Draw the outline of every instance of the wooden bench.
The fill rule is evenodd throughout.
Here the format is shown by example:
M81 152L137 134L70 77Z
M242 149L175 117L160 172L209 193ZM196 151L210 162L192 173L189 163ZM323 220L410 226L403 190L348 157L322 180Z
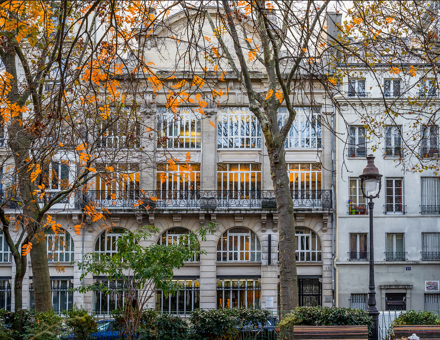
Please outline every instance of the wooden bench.
M336 326L294 326L294 334L295 340L320 339L344 339L363 340L368 339L368 326L358 325L352 326L338 325Z
M395 340L399 340L403 338L409 338L412 334L416 334L420 339L440 339L440 325L436 325L432 326L428 325L393 325L394 330Z

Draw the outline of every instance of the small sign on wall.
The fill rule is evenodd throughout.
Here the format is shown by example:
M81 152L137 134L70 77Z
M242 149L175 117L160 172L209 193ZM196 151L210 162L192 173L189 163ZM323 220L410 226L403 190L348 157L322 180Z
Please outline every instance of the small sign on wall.
M439 290L439 281L425 281L425 291L434 292L438 292Z
M266 297L266 304L265 308L273 308L273 306L274 298L272 297Z

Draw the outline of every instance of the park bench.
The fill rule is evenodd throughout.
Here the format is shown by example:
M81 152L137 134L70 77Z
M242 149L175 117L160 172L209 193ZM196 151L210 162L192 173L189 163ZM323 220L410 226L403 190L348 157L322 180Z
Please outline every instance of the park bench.
M435 326L427 325L393 325L395 335L394 339L399 340L403 338L409 338L412 334L416 334L420 339L440 339L440 326L434 325Z
M358 325L352 326L340 325L335 326L294 326L294 335L295 339L301 340L316 339L349 339L364 340L368 339L368 326Z

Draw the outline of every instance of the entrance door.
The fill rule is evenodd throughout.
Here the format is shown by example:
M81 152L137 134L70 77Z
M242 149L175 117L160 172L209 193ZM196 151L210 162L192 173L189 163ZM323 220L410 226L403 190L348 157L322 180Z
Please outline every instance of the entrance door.
M406 310L406 293L387 293L385 294L386 304L386 310Z
M299 306L322 306L322 285L319 279L298 279L299 297Z

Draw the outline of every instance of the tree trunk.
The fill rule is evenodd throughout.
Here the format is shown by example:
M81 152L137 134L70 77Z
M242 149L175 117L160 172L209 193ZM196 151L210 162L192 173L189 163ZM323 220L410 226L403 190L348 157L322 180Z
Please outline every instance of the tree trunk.
M26 272L26 256L22 256L20 254L18 262L15 255L14 259L16 266L16 271L14 283L14 292L15 312L16 316L14 319L14 323L13 328L21 333L23 330L23 312L22 297L23 279Z
M50 277L49 270L47 254L46 241L45 237L34 244L32 249L30 253L31 259L33 280L35 308L35 310L39 312L43 312L52 310L52 301Z

